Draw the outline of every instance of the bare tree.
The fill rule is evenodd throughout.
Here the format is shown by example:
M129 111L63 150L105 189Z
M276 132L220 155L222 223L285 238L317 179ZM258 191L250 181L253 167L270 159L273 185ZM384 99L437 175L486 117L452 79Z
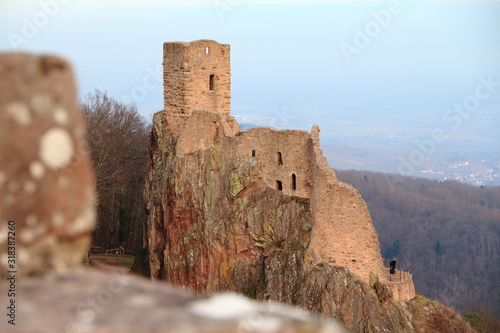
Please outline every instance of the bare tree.
M98 219L96 228L93 234L93 244L105 248L124 246L127 250L136 251L142 247L142 236L145 219L143 196L144 181L146 176L150 126L138 112L135 105L122 103L108 96L106 92L97 90L93 93L86 95L80 105L81 111L86 120L87 126L87 137L90 153L96 173L96 189L98 196Z

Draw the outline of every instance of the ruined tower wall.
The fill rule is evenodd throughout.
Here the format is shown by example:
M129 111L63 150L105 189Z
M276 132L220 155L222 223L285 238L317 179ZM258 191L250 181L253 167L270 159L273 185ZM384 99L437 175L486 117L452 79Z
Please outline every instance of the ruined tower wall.
M226 114L230 113L230 46L209 40L200 40L189 43L175 42L164 43L163 50L164 80L164 109L170 113L190 115L195 110L211 110Z
M372 223L367 206L357 190L349 185L338 181L334 172L329 166L319 146L319 128L314 127L312 134L306 131L286 130L260 127L251 129L237 139L236 153L245 158L254 159L262 164L262 177L269 188L281 191L286 195L310 198L313 217L313 233L311 246L319 256L321 261L341 267L347 267L368 282L371 274L382 278L385 272L381 256L377 233ZM295 190L292 182L292 175L295 175ZM281 188L276 184L281 181Z
M385 269L383 265L377 233L374 227L366 204L357 190L350 185L338 181L333 171L329 166L319 146L319 128L314 126L312 132L313 149L314 159L312 176L313 180L313 185L310 198L313 217L313 226L311 246L323 261L336 266L347 267L354 273L361 277L368 282L371 274L383 278Z
M226 137L231 136L232 133L227 133L224 124L225 117L216 112L210 111L201 111L201 110L193 113L186 122L179 137L178 137L176 145L176 154L181 155L192 154L197 151L210 149L214 147L214 145L221 143L221 140ZM169 124L172 118L173 117L168 117Z
M185 43L175 43L164 43L163 48L164 92L164 109L169 111L172 113L185 114L186 104L184 92L186 90L185 86L185 82L187 78L185 74L185 68L183 68L183 64L185 64L185 50L186 46Z
M226 119L222 114L222 118L218 112L198 110L188 118L183 118L184 123L179 127L175 121L179 117L166 114L168 124L179 134L176 145L176 154L181 155L191 154L197 151L209 149L220 143L224 137L233 137L235 153L242 158L253 159L262 165L262 174L260 175L269 188L281 191L287 195L309 198L312 184L312 160L311 147L312 143L310 133L306 131L290 130L282 130L266 127L253 128L240 136L234 136L232 128L227 126ZM278 182L281 182L281 189L278 188Z
M262 176L268 187L281 191L285 194L299 197L308 198L311 190L311 179L312 175L311 160L311 142L310 133L305 131L291 130L278 130L273 128L263 127L259 127L248 130L244 135L236 138L236 153L245 158L254 159L262 164L263 172Z

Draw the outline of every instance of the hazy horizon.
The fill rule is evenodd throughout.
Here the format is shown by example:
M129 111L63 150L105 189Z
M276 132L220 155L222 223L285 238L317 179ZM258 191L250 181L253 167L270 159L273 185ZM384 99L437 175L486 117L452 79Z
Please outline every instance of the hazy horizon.
M184 2L148 0L144 1L42 0L0 4L0 49L57 54L69 59L75 67L81 97L99 88L120 101L136 103L141 113L150 120L152 113L163 109L162 70L162 46L163 42L208 39L231 45L232 87L232 113L240 122L282 128L309 129L312 124L320 124L322 144L343 145L390 151L411 162L414 151L429 164L442 159L444 154L457 154L467 141L473 152L484 151L478 158L500 166L500 42L500 1L341 1L337 0L299 1L274 0L270 2L226 0ZM433 140L435 148L426 152L420 145ZM432 138L436 130L440 131L442 140ZM421 176L417 162L415 175Z

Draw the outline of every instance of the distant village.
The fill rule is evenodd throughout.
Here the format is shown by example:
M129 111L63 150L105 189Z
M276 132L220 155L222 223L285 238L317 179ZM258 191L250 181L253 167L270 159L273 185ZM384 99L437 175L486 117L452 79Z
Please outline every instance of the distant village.
M492 165L483 160L478 163L467 161L463 161L451 164L445 168L435 167L421 170L426 176L433 175L430 177L444 180L455 180L466 183L479 186L482 185L489 185L496 186L500 185L500 161Z

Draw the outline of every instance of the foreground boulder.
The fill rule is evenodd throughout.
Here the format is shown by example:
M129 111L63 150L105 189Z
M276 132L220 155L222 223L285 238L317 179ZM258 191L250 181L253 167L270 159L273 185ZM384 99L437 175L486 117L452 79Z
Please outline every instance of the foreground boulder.
M13 231L10 245L15 245L16 259L12 271L16 271L22 276L39 275L54 271L59 272L78 266L89 242L90 231L94 228L95 205L94 178L86 147L84 123L78 109L74 76L70 65L65 61L55 57L42 57L25 54L0 54L0 235L0 276L7 273L7 231Z
M0 323L1 332L48 332L83 333L87 332L112 333L130 333L145 332L168 333L217 333L268 332L338 333L346 332L333 322L316 318L304 311L273 303L259 303L235 294L226 294L216 295L210 298L200 298L188 292L163 284L154 284L144 279L116 273L108 274L83 270L37 279L23 279L20 285L18 320L16 326L6 325L5 320Z

